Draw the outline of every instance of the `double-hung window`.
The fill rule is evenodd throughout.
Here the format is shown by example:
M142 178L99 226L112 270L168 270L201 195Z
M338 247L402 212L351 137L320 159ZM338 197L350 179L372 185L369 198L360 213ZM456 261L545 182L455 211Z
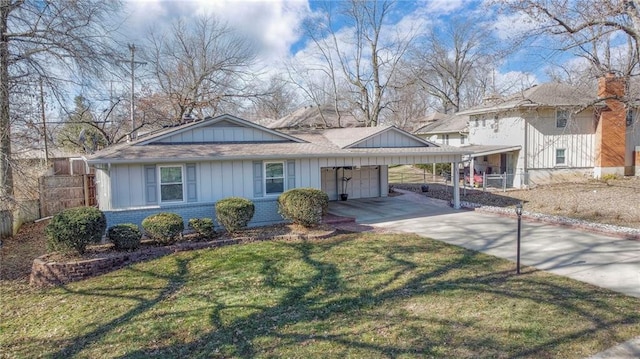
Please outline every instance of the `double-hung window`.
M566 165L566 150L564 149L556 149L556 165Z
M569 117L569 112L565 110L557 110L556 113L556 127L559 128L564 128L567 126L567 122Z
M184 200L184 195L183 166L159 166L160 178L160 196L161 202L180 202Z
M266 195L279 194L284 192L285 184L285 166L284 162L265 162L265 191Z

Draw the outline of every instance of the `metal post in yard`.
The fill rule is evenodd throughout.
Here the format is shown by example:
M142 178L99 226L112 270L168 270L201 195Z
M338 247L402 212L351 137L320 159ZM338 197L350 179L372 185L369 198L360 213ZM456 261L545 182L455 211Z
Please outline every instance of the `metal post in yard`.
M506 186L507 178L507 174L506 171L503 175L503 192L506 192Z
M483 192L487 191L486 190L487 178L486 170L483 174Z
M516 206L515 210L517 215L517 252L516 273L520 275L520 260L521 228L521 218L523 206L522 202L521 202L516 205Z

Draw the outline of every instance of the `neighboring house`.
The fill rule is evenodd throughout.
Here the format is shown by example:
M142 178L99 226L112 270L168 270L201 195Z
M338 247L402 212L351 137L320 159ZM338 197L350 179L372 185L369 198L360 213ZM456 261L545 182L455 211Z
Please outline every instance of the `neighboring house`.
M362 127L365 122L359 121L352 115L346 111L338 112L332 106L310 106L301 108L286 116L270 123L265 126L275 130L288 129L316 129L329 128L352 127Z
M105 213L109 226L120 223L139 223L148 215L162 211L178 212L187 222L189 218L215 217L214 206L216 201L233 195L253 200L256 210L251 226L282 221L277 209L277 197L286 190L299 187L310 187L324 190L332 200L338 199L340 194L347 193L349 198L384 197L388 192L388 166L396 164L440 163L459 163L462 159L462 151L448 146L439 146L392 126L317 130L292 130L286 133L266 128L230 115L225 115L166 129L137 138L134 142L119 144L96 153L87 159L88 164L95 167L99 207ZM459 195L456 182L454 194L454 206L459 208Z
M467 116L455 114L443 114L437 112L428 116L426 121L422 120L427 123L412 133L417 136L432 142L454 146L464 146L469 144L468 135L468 130L467 126L469 117Z
M624 95L624 80L610 75L599 79L598 94L559 83L549 83L535 86L509 98L494 101L457 113L471 118L468 123L470 146L464 148L472 153L469 165L480 172L495 173L507 173L510 185L517 187L538 183L569 179L574 176L586 176L599 178L606 174L625 175L640 175L640 168L634 163L640 155L640 126L636 120L636 111L628 110L620 100Z

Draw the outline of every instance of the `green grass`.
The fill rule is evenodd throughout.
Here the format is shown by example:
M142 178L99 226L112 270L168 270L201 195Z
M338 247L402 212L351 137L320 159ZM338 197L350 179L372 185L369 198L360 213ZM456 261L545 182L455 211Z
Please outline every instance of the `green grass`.
M389 184L398 183L422 183L429 182L433 180L433 175L429 172L423 172L423 170L415 168L414 166L403 165L399 166L390 167L388 172L389 180Z
M0 323L1 357L70 357L93 358L191 357L386 358L436 357L449 358L582 358L640 334L640 300L529 268L520 276L514 275L514 264L497 258L412 235L353 234L320 241L263 242L183 253L136 265L96 278L53 289L39 290L11 281L2 282L2 317Z

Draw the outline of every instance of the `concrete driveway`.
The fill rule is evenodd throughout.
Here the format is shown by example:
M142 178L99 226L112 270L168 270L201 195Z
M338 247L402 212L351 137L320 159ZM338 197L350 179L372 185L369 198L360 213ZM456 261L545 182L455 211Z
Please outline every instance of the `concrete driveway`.
M343 202L330 202L329 212L336 215L355 217L358 224L371 225L398 231L415 233L452 244L501 257L515 262L516 254L517 220L513 218L466 210L454 210L442 201L434 200L418 194L408 193L395 197L350 200ZM599 234L590 233L559 226L523 220L521 242L521 264L531 266L640 298L640 241L631 241Z
M414 233L516 262L517 218L508 217L466 210L453 210L443 201L434 200L415 193L405 192L403 196L380 198L351 200L344 202L330 202L329 212L336 215L354 217L359 224L380 227L396 231ZM521 263L557 274L636 297L640 297L640 241L629 240L581 231L554 225L523 220L521 230ZM640 336L592 356L588 359L623 359L640 358Z

